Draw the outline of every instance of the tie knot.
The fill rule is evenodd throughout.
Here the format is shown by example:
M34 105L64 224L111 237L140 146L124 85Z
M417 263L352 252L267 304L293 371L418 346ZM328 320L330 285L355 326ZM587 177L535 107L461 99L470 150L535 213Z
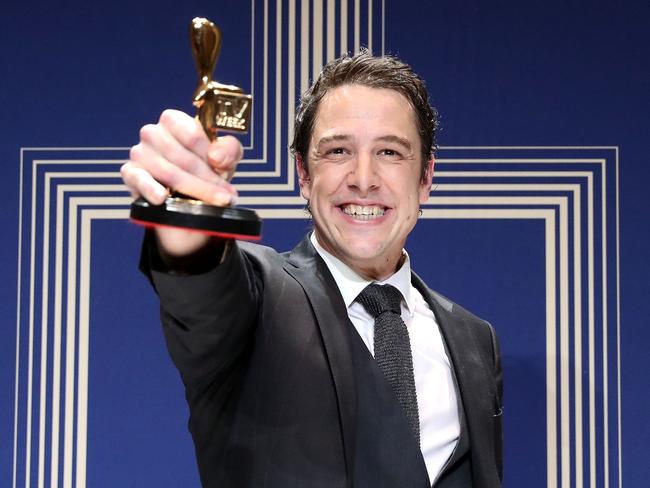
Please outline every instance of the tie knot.
M390 285L381 285L373 283L369 285L357 296L356 301L360 303L369 314L376 318L383 313L387 311L391 311L400 315L401 294L398 289Z

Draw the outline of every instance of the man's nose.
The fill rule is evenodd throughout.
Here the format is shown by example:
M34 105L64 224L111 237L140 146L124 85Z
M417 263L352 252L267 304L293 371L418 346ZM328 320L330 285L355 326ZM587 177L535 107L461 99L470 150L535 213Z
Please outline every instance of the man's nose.
M348 175L347 184L360 193L360 196L365 196L371 191L377 189L380 185L380 180L378 172L379 168L376 160L370 155L358 155L353 163L354 165Z

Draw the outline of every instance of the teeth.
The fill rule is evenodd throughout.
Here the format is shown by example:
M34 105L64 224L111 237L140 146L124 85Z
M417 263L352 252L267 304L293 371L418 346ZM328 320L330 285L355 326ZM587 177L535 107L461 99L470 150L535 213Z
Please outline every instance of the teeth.
M349 215L354 217L359 220L371 220L384 215L385 211L383 207L373 206L363 206L350 204L343 207L343 212Z

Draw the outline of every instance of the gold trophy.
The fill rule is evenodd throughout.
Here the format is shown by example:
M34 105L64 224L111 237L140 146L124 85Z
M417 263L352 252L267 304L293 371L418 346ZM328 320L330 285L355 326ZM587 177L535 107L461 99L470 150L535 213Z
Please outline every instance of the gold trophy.
M200 80L194 95L193 104L197 109L197 117L211 141L217 139L217 131L244 133L248 131L252 106L252 96L243 93L242 89L236 86L221 84L211 79L220 52L221 42L221 33L214 23L204 18L196 18L191 21L190 32L192 50ZM162 205L152 205L142 198L135 200L131 206L130 217L133 222L147 226L167 226L184 228L228 238L255 240L260 239L262 221L252 209L214 206L170 190L170 195Z

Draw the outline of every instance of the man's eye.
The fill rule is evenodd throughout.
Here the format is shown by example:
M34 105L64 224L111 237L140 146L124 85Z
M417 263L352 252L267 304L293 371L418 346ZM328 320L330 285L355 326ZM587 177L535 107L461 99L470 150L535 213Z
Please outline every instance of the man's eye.
M394 157L396 156L400 156L400 154L398 151L391 149L389 149L387 148L382 150L378 153L384 156Z
M341 155L345 153L345 152L344 148L340 147L336 148L334 148L329 150L327 153L330 154L337 155Z

